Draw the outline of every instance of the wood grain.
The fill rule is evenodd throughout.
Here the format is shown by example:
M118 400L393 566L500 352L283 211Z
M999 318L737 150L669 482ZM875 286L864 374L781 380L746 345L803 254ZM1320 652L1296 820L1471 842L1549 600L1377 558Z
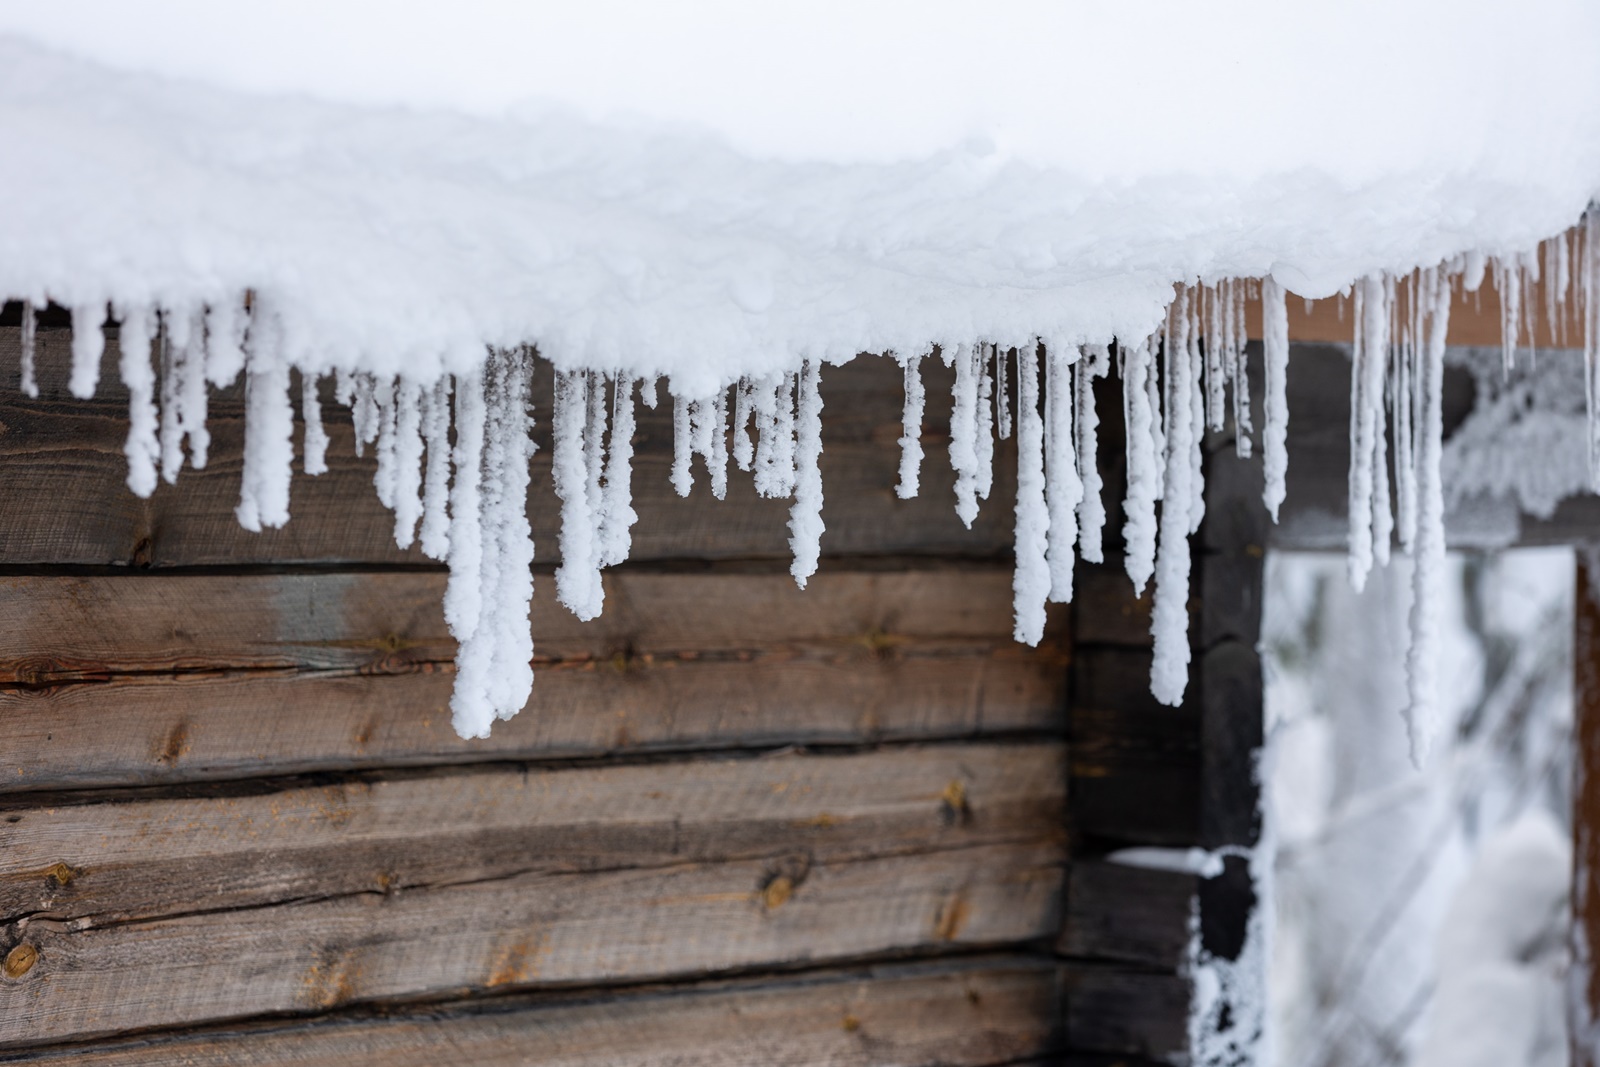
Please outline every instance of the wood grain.
M65 563L151 567L253 564L426 563L419 551L395 548L391 518L372 493L373 458L356 459L349 414L325 396L329 471L317 478L294 475L290 523L281 530L250 534L234 518L242 459L243 405L239 387L213 396L210 411L211 457L204 471L184 470L175 486L163 485L146 501L125 488L126 397L114 369L119 347L111 329L100 397L90 402L75 400L64 391L70 331L42 330L39 335L40 398L30 401L16 390L18 330L0 328L0 457L8 476L0 482L0 564ZM1010 550L1016 464L1010 441L997 447L993 496L970 531L955 517L952 473L942 454L948 439L948 399L952 373L935 360L923 364L930 399L923 437L927 454L919 498L897 499L902 373L893 360L863 359L824 372L823 473L826 494L824 556L899 554L993 557ZM747 474L731 472L727 501L714 501L701 467L689 498L679 498L668 484L673 440L669 403L655 411L640 407L633 484L637 521L631 559L788 558L788 501L759 499ZM535 373L534 405L540 448L531 463L530 513L540 562L555 562L559 507L551 487L548 421L551 371L542 361Z
M101 927L205 910L251 908L313 898L369 893L389 894L496 879L804 856L806 863L829 864L905 853L1025 841L1060 844L1064 837L1065 751L1061 745L960 744L829 755L800 754L541 770L491 768L183 798L136 799L6 809L0 821L0 919L9 924L45 923Z
M552 601L552 581L536 582L537 681L527 709L482 741L462 741L448 725L453 650L439 610L444 576L432 573L0 578L0 724L0 791L188 781L307 771L492 760L572 758L640 752L940 738L1064 729L1067 652L1059 612L1045 644L1030 650L1010 640L1009 569L989 566L818 575L802 593L785 574L616 572L608 577L608 611L584 624Z
M192 1067L434 1067L447 1062L482 1067L594 1067L750 1067L880 1067L930 1065L977 1067L1053 1053L1059 1045L1062 1010L1057 967L1017 956L973 960L888 966L632 993L596 1002L552 995L503 997L491 1003L394 1013L383 1017L272 1024L0 1057L0 1062L44 1065L70 1062L79 1067L138 1067L179 1063Z
M1188 929L1198 878L1187 873L1145 869L1106 861L1078 860L1071 865L1064 925L1056 950L1064 956L1088 960L1111 960L1176 973L1182 968L1190 938Z
M1049 936L1059 920L1062 853L1056 844L1017 844L933 852L810 866L781 891L772 890L783 869L766 860L585 873L533 874L386 894L373 893L79 930L33 922L12 935L36 946L39 961L24 975L0 984L0 1044L16 1045L86 1038L146 1027L176 1026L277 1012L315 1013L346 1004L531 986L635 981L965 946L998 946Z

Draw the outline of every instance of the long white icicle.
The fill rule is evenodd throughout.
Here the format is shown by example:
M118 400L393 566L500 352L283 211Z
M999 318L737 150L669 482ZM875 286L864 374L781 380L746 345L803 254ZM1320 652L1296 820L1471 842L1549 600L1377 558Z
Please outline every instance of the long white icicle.
M74 306L71 311L72 327L70 393L78 399L89 399L94 396L98 383L101 359L104 352L104 339L102 324L106 314L106 304L90 302Z
M1045 343L1045 412L1046 491L1049 517L1047 560L1050 572L1050 602L1071 602L1077 539L1076 511L1083 495L1083 487L1077 467L1077 451L1074 433L1073 362L1079 357L1076 348L1058 338L1050 338ZM952 450L956 438L952 428Z
M1031 646L1041 641L1046 620L1046 604L1052 584L1048 555L1050 517L1046 497L1044 453L1044 426L1039 412L1038 347L1022 346L1017 349L1018 388L1016 420L1018 467L1014 538L1015 566L1013 576L1014 612L1014 638Z
M560 538L561 562L555 574L558 599L582 620L596 618L603 605L603 592L595 550L595 523L588 486L589 475L585 444L590 388L587 371L556 372L553 419L553 477L556 494L562 500ZM687 403L678 397L674 414L687 421ZM686 465L689 452L685 442L677 461Z
M1423 273L1422 291L1413 297L1426 300L1428 312L1427 337L1419 377L1417 476L1418 518L1407 668L1409 701L1405 717L1412 761L1420 768L1438 732L1438 664L1441 634L1440 608L1443 597L1445 544L1443 491L1441 474L1443 358L1449 319L1450 285L1443 275L1430 270Z
M119 373L129 393L129 428L124 450L128 463L127 486L139 497L148 498L157 486L157 465L160 453L158 438L158 415L154 399L155 379L151 361L151 342L153 323L149 310L139 305L119 309L121 319ZM25 308L25 315L31 320L32 308Z
M1106 345L1087 345L1074 368L1074 389L1076 405L1077 466L1082 485L1082 497L1077 511L1080 554L1089 563L1103 563L1103 531L1106 515L1102 494L1103 482L1098 469L1098 432L1099 420L1096 408L1093 383L1095 379L1105 377L1109 368L1109 354Z
M820 539L826 527L822 519L823 495L820 459L823 448L821 436L821 415L823 404L820 388L820 361L808 358L803 364L799 377L798 409L795 420L798 434L795 495L789 518L790 544L793 555L791 571L799 587L804 588L809 577L816 572L820 555Z
M1278 521L1279 509L1286 496L1288 407L1287 392L1287 371L1289 352L1286 294L1282 286L1270 276L1262 281L1264 394L1265 422L1262 439L1264 472L1263 501L1274 522Z
M1165 361L1166 471L1156 567L1152 625L1154 643L1151 682L1152 693L1163 705L1178 706L1186 689L1191 655L1188 637L1188 606L1190 575L1190 511L1194 494L1191 449L1204 408L1199 399L1198 367L1193 357L1188 292L1183 290L1173 305L1163 345Z
M1123 357L1124 423L1127 443L1126 448L1127 485L1124 507L1125 519L1123 530L1126 571L1137 595L1141 596L1154 571L1157 534L1156 504L1160 494L1159 454L1154 427L1159 414L1152 407L1149 384L1154 368L1153 338L1139 344L1119 347Z
M975 362L971 351L965 344L956 344L946 358L953 362L955 371L949 452L951 465L955 475L956 512L968 529L978 514L978 488L977 471L979 460L976 449L979 390Z
M920 487L920 469L924 454L921 438L926 399L920 368L923 357L919 355L909 355L902 360L904 384L904 404L902 418L902 435L899 440L901 451L898 483L896 487L897 497L904 500L916 497Z

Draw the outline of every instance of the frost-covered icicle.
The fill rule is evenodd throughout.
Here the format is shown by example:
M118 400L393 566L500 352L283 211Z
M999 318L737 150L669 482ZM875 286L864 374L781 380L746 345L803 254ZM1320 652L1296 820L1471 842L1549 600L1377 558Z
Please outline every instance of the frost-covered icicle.
M1279 509L1286 495L1288 407L1286 381L1289 350L1285 293L1281 285L1270 276L1262 282L1264 389L1265 424L1263 434L1264 491L1263 500L1275 523L1278 519Z
M157 486L157 465L160 453L158 437L158 416L154 396L156 383L151 361L152 318L149 310L138 305L117 308L121 320L119 374L129 393L129 425L124 450L128 463L127 486L140 498L148 498ZM26 318L32 318L31 308L24 308Z
M598 564L602 567L612 566L626 560L631 550L631 528L638 517L631 503L631 466L635 428L635 418L632 380L619 373L614 380L612 419L599 526Z
M178 412L180 428L189 453L190 464L193 470L203 470L208 462L210 438L208 426L208 397L205 370L205 323L203 312L197 310L189 313L189 332L178 363L180 374L178 393Z
M457 678L451 701L454 727L462 737L486 737L494 718L510 718L526 703L532 687L532 642L529 615L532 587L533 544L526 513L528 462L533 450L527 406L528 352L494 351L484 371L483 406L477 411L460 401L469 389L458 389L457 450L457 486L473 480L474 469L479 470L475 531L462 521L465 499L452 499L452 590L469 582L477 586L470 595L463 592L454 606L457 618L466 608L475 608L475 619L458 631ZM475 561L467 551L457 565L458 542L474 531L481 549ZM462 425L475 419L481 427L481 466L472 462L474 427ZM447 593L447 619L451 619L451 604Z
M175 484L182 465L182 430L179 411L180 399L180 372L177 367L181 351L188 346L188 325L181 315L169 311L163 315L157 343L160 367L159 393L161 414L159 440L162 479L169 484Z
M691 402L685 397L673 395L674 458L671 473L671 483L679 496L688 497L693 485L692 462L693 448L692 435ZM559 404L557 418L559 422Z
M589 490L589 450L586 446L590 385L586 371L556 372L554 395L552 472L555 490L562 503L560 537L561 562L555 574L558 599L581 620L596 618L603 605L603 588L600 580L595 533L596 526ZM687 403L681 398L675 398L675 413L680 412L683 422L688 420ZM680 437L680 455L687 458L688 450Z
M23 300L22 305L20 344L20 387L23 394L30 398L37 398L39 394L36 378L35 360L36 338L36 325L35 310L30 300Z
M1443 275L1431 270L1424 272L1421 298L1428 302L1428 329L1425 348L1418 370L1419 385L1417 483L1419 508L1407 668L1409 701L1405 716L1412 761L1420 768L1438 731L1438 666L1441 631L1440 609L1444 587L1445 538L1441 467L1442 445L1442 369L1448 322L1450 297L1449 282Z
M422 464L424 445L422 430L422 385L410 376L402 376L396 381L394 407L393 481L394 537L399 548L406 549L413 543L417 524L423 513L422 488L423 479Z
M976 363L969 348L962 343L954 347L952 356L955 372L949 453L952 469L956 475L955 488L957 515L969 529L978 512L977 497L977 477L978 457L976 449L979 390L976 372Z
M246 417L241 499L235 514L242 527L253 532L283 526L288 520L293 451L293 411L290 398L289 368L276 349L276 329L259 319L246 374Z
M1247 353L1247 333L1244 321L1244 300L1246 284L1243 280L1226 282L1227 314L1224 333L1225 347L1228 363L1227 374L1232 387L1232 405L1235 433L1235 452L1241 458L1250 458L1253 453L1253 435Z
M1014 537L1014 638L1031 646L1041 641L1046 620L1046 604L1052 584L1047 556L1049 541L1049 513L1046 497L1044 454L1044 429L1039 410L1038 356L1036 347L1022 346L1017 349L1018 390L1017 405L1018 466Z
M1187 439L1189 443L1189 534L1197 533L1204 516L1205 506L1203 488L1203 441L1205 430L1205 407L1204 366L1200 343L1202 323L1199 317L1200 303L1198 293L1188 304L1191 319L1187 332L1189 363L1188 381L1192 387L1187 391L1191 410ZM1164 499L1169 503L1178 498L1168 495Z
M645 407L651 410L656 410L658 403L658 396L657 392L658 376L653 375L641 380L640 385L640 396Z
M972 357L976 362L975 372L978 386L973 444L976 458L975 481L977 496L980 500L987 500L993 487L994 425L992 362L987 357L987 345L977 345L972 350Z
M1092 563L1103 563L1103 530L1106 514L1102 497L1103 483L1098 470L1098 431L1099 419L1096 411L1093 380L1107 375L1109 368L1109 353L1106 345L1088 345L1074 367L1075 416L1077 467L1082 484L1082 496L1077 511L1079 550L1083 560Z
M822 519L823 488L820 470L822 397L820 391L820 361L806 358L799 375L798 409L794 420L798 436L796 447L796 480L789 522L791 550L793 554L791 572L799 587L804 588L810 576L816 572L820 555L820 539L826 527Z
M714 499L725 500L728 484L727 407L727 390L723 388L718 390L711 404L710 451L707 460L709 467L711 489Z
M1125 567L1137 595L1142 595L1154 569L1157 530L1155 505L1158 499L1158 466L1160 461L1153 431L1156 415L1150 404L1149 381L1154 354L1152 339L1141 344L1119 347L1123 358L1124 423L1127 437L1126 455L1127 485L1124 512Z
M735 402L733 426L733 458L740 470L751 471L754 461L754 443L748 430L753 412L753 396L754 384L749 377L739 379L735 387Z
M227 388L236 381L245 364L244 344L249 319L243 306L225 301L207 308L205 314L205 374L208 381L218 388Z
M904 384L904 402L902 420L902 435L899 440L901 451L898 482L896 488L897 498L910 500L918 494L920 486L920 467L924 456L921 438L926 399L925 389L920 370L922 355L908 355L902 361Z
M326 455L329 439L324 427L318 375L302 369L300 373L302 390L301 407L303 424L302 447L302 468L307 475L316 476L327 472Z
M1001 345L994 345L995 386L994 390L996 427L997 435L1000 440L1010 439L1012 432L1012 420L1008 402L1008 394L1007 349Z
M71 370L68 389L75 398L88 399L93 397L97 388L105 341L102 326L107 311L105 303L86 303L72 307Z
M1367 277L1358 282L1355 294L1356 322L1353 353L1350 437L1351 451L1349 486L1349 539L1348 570L1352 588L1361 591L1374 560L1375 496L1374 483L1379 454L1379 438L1382 433L1382 398L1389 328L1383 283L1378 277Z
M1188 606L1190 575L1190 508L1186 506L1193 496L1192 439L1198 435L1195 398L1201 390L1195 376L1198 368L1193 358L1188 290L1181 289L1169 313L1169 322L1163 346L1164 358L1166 469L1156 565L1152 622L1153 648L1151 691L1158 701L1173 707L1180 704L1187 685L1190 656L1188 633Z
M1400 328L1400 342L1393 350L1389 372L1389 408L1394 430L1395 528L1402 549L1408 553L1413 550L1416 527L1416 492L1413 414L1413 374L1417 359L1414 321L1406 321ZM1407 318L1413 320L1420 301L1420 275L1414 272L1409 285L1409 309L1414 313ZM1399 321L1398 304L1394 304L1395 320Z
M1222 431L1225 427L1225 388L1226 380L1225 357L1222 326L1224 317L1218 286L1200 288L1196 294L1197 311L1203 308L1200 323L1205 331L1202 342L1204 349L1204 386L1206 426L1213 431Z
M353 393L350 404L353 424L355 453L358 458L362 456L366 445L377 441L380 431L380 414L376 396L377 382L371 374L360 373L352 376Z
M396 506L396 492L398 485L396 462L396 382L393 378L375 379L371 393L376 411L377 428L375 454L376 462L374 481L377 497L384 506L394 510Z
M1589 462L1592 489L1600 494L1600 211L1592 209L1584 216L1580 278L1583 291L1584 325L1584 360Z
M587 387L587 404L583 439L586 476L586 489L594 535L598 542L601 515L601 499L606 456L605 439L608 417L606 378L601 372L589 372ZM598 561L599 552L597 545L594 554Z
M1523 272L1514 258L1510 264L1497 259L1494 268L1494 278L1500 301L1503 357L1503 374L1508 376L1514 366L1522 327L1522 293Z
M771 432L772 439L771 464L768 474L771 491L765 495L783 498L791 496L796 490L797 479L796 456L796 409L797 375L785 372L778 376L774 399L775 403Z
M486 410L484 372L480 369L455 379L455 442L451 454L455 472L450 491L450 514L448 564L450 572L443 604L444 619L458 642L466 642L474 635L482 613L482 569L483 547L481 504ZM458 713L455 728L465 736L477 736L464 730Z
M1076 510L1083 497L1083 487L1077 467L1077 451L1074 430L1073 362L1077 357L1077 349L1059 338L1050 338L1045 343L1045 413L1046 493L1048 508L1048 539L1047 558L1050 574L1049 601L1061 603L1072 601L1077 536Z

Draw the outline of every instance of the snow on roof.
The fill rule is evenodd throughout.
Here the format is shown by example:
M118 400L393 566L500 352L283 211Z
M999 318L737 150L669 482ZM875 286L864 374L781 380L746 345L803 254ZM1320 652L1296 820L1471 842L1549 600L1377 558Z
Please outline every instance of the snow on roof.
M1505 291L1539 268L1535 246L1579 218L1600 181L1600 11L1578 0L1519 3L1099 3L738 5L279 3L244 18L226 5L58 0L0 8L0 199L0 292L96 318L109 301L124 336L161 339L164 403L146 353L125 344L121 374L130 389L129 486L142 494L204 456L204 386L249 372L250 435L239 519L252 528L288 521L292 367L311 400L325 372L380 457L377 487L405 544L415 535L453 567L447 615L462 644L455 713L467 734L519 709L528 697L527 582L502 579L526 571L527 345L558 368L555 469L564 512L560 593L585 618L600 610L599 568L625 558L633 516L627 486L634 384L667 375L680 427L679 487L699 453L720 480L729 452L768 495L793 496L797 579L814 571L824 518L817 462L822 367L869 351L897 355L908 367L903 492L913 492L920 458L918 360L933 349L958 369L953 462L963 518L986 496L995 431L1019 435L1018 638L1037 639L1046 597L1068 597L1074 552L1096 560L1102 523L1089 380L1119 365L1130 420L1129 575L1157 581L1156 694L1176 702L1186 683L1187 538L1202 512L1197 433L1226 419L1224 391L1242 381L1242 300L1263 289L1267 310L1269 507L1282 498L1283 299L1354 288L1360 302L1352 479L1352 578L1386 558L1391 532L1429 560L1442 550L1433 383L1452 278L1474 285L1489 255ZM1427 718L1429 599L1420 586L1413 718ZM1587 248L1563 240L1547 261L1567 290L1593 275ZM75 390L93 392L99 336L79 330ZM312 417L302 464L315 473L323 447ZM1385 411L1397 420L1390 460Z

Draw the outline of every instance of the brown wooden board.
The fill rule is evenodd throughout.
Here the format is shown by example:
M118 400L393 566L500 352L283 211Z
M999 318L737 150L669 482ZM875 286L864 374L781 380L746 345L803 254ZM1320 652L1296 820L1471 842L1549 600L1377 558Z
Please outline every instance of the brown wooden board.
M1021 842L1062 842L1066 754L1060 745L951 744L832 755L801 754L531 770L495 767L183 798L132 799L0 809L0 922L102 927L206 910L252 908L313 898L366 893L391 894L506 878L763 859L828 864L896 854Z
M145 1067L179 1063L193 1067L437 1067L448 1062L484 1067L596 1067L748 1067L755 1064L788 1067L883 1067L887 1065L965 1067L1016 1062L1058 1049L1062 1035L1058 969L1049 963L1017 957L982 957L972 960L911 964L644 991L602 1000L547 995L506 997L471 1006L448 1006L376 1017L287 1022L4 1056L0 1062L83 1067Z
M1009 569L980 567L819 574L802 593L786 574L615 572L607 577L608 609L597 621L582 624L553 601L551 580L535 586L536 680L529 706L485 740L463 741L449 727L452 646L439 607L444 577L431 573L0 578L0 791L172 782L333 769L513 759L559 759L656 751L939 738L1064 730L1066 653L1060 613L1040 649L1027 649L1010 640Z
M373 457L356 459L349 416L324 388L324 415L331 441L327 474L293 477L290 523L281 530L251 534L236 522L243 439L242 393L239 386L211 398L211 457L205 471L184 470L175 486L163 485L146 501L125 488L126 395L113 369L119 353L114 329L110 330L99 399L74 400L64 389L71 333L42 329L38 342L41 396L31 401L17 390L17 328L0 329L0 458L7 475L0 483L0 564L60 564L170 566L264 564L426 563L417 547L403 552L393 544L393 519L373 496ZM824 556L907 554L993 557L1010 551L1016 463L1010 441L996 448L994 493L969 532L954 514L953 473L946 457L951 372L935 359L923 363L930 399L923 437L927 453L919 498L897 499L902 373L893 360L870 358L823 371ZM633 560L788 557L788 501L758 499L746 473L731 471L727 501L713 500L703 468L696 464L696 487L687 499L678 498L669 483L673 438L669 400L653 411L640 407L635 447ZM530 509L539 561L554 562L560 505L551 488L548 432L551 371L542 361L535 371L534 409L540 448L533 459Z

